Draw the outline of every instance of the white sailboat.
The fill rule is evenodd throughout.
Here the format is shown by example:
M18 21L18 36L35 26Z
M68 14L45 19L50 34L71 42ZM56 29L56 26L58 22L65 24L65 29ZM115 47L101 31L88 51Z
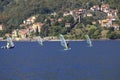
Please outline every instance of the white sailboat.
M43 41L41 37L39 35L37 38L37 42L42 46L43 46Z
M64 50L68 50L72 48L69 48L68 44L65 39L63 35L61 33L60 36L59 35L61 44L64 48Z
M92 46L92 41L90 39L88 35L84 36L86 37L86 41L89 46L92 47L93 45Z
M8 49L14 48L15 46L11 38L12 37L7 37L7 41L6 39L7 43L6 46L2 46L1 48Z

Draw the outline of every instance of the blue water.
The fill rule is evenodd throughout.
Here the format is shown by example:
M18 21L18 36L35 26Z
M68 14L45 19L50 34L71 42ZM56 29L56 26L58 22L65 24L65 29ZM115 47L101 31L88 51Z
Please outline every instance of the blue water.
M119 40L115 40L115 41L110 40L108 41L93 41L93 47L88 47L85 41L69 41L71 49L72 50L64 51L62 45L61 47L60 42L44 42L44 46L39 45L37 42L15 42L15 46L16 45L14 49L0 49L0 80L120 80L120 48L120 42ZM5 42L0 42L0 46L6 45L5 44Z

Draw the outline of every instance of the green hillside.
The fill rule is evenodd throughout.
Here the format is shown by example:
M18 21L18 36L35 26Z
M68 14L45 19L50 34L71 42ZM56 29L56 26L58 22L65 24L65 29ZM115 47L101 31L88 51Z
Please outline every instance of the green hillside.
M120 18L120 12L119 14L120 10L120 1L118 0L0 0L0 23L6 25L7 29L5 32L11 32L9 31L12 27L12 29L18 28L19 26L23 21L24 20L33 15L37 15L38 14L42 16L46 16L51 13L53 12L62 13L65 11L71 10L75 9L84 8L88 9L94 5L101 5L102 3L106 3L110 5L110 8L114 9L118 9L119 13L118 11L118 18ZM78 31L79 33L79 27L81 26L78 26L79 24L77 23L75 24L74 25L75 28L73 28L69 31L67 32L71 34L73 34L71 33L77 30L76 27L77 29L78 27ZM90 22L88 21L92 19L83 19L83 21L81 25L87 23L85 26ZM97 34L95 35L98 35L99 31L95 33ZM100 15L104 15L103 13L100 13ZM93 33L91 32L87 31L91 34ZM94 19L98 17L96 15L96 17ZM87 22L83 22L85 21L87 20ZM99 16L99 13L95 13L98 14ZM120 23L119 20L118 23ZM76 36L75 34L74 38ZM102 16L104 17L106 16ZM44 34L43 32L42 34ZM66 32L65 34L67 34ZM93 38L95 38L94 36Z

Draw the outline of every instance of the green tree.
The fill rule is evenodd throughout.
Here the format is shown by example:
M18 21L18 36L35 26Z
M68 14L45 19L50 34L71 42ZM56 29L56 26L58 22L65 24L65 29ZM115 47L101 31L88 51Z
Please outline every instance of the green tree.
M49 35L49 26L45 25L41 28L40 36L41 34L41 37L45 37Z
M74 22L74 18L70 15L64 17L64 21L68 23L73 23Z
M101 34L100 30L95 30L94 35L93 33L94 38L93 36L94 39L99 39L101 37L100 34L101 36L100 32Z
M120 39L120 31L115 31L110 33L106 36L110 39Z
M81 23L83 23L85 25L90 24L91 26L93 18L94 17L85 17L81 19Z
M36 30L36 34L34 35L39 36L39 31L37 26Z

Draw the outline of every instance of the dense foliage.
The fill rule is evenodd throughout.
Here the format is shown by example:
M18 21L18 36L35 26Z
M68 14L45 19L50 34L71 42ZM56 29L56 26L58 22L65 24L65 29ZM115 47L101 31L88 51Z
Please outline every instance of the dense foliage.
M48 22L50 23L49 21L48 14L53 13L51 12L56 12L60 15L55 16L55 18L56 20L61 17L62 17L61 12L62 14L65 10L66 11L73 9L85 8L88 9L94 5L96 4L99 5L103 3L105 3L109 4L111 8L116 9L118 9L118 17L119 18L120 18L120 1L118 0L0 0L0 23L5 24L7 27L6 31L0 31L0 36L3 36L1 35L7 32L11 32L14 29L19 28L19 25L26 19L32 15L40 14L37 21L45 22L43 21L45 20L43 19L48 18ZM95 15L94 17L90 17L82 18L81 24L78 23L78 21L73 21L73 19L71 16L65 17L64 18L64 22L59 23L59 22L56 21L54 24L50 25L45 24L43 29L42 27L42 31L40 34L43 36L56 36L61 33L63 34L67 34L66 38L67 37L70 38L79 39L79 38L83 39L85 34L89 34L91 38L97 39L102 38L106 37L105 36L103 37L103 33L107 35L108 38L113 39L120 38L120 31L114 32L116 31L109 31L109 32L105 29L103 29L100 25L93 25L91 22L91 20L95 20L100 18L103 19L106 17L104 13L100 12L97 12L93 14ZM65 26L65 22L70 22L73 27L69 29L64 27ZM118 23L120 24L119 20L120 19L118 19ZM84 25L86 27L83 27L83 23ZM106 31L108 32L105 33L105 31ZM104 33L103 31L104 30Z

